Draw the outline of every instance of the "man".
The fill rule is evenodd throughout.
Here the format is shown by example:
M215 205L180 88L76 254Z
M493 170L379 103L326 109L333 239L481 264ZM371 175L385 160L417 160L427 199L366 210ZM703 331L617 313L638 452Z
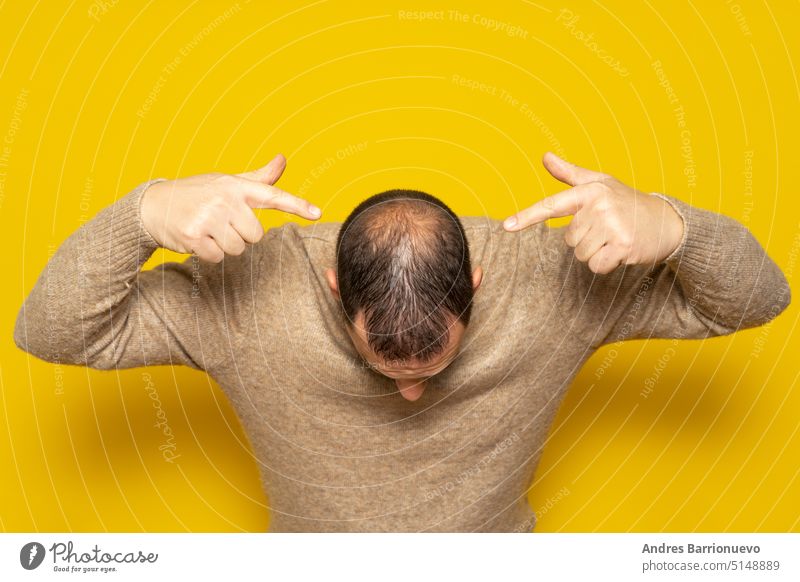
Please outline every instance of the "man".
M552 420L566 390L581 365L602 345L640 338L704 338L764 324L788 306L791 294L783 274L745 227L730 218L693 207L667 195L641 193L604 174L580 168L548 153L543 160L548 172L570 187L501 222L479 217L458 218L441 201L420 191L390 191L363 202L343 224L287 225L264 232L252 208L278 209L315 221L321 210L273 186L285 168L281 155L263 169L235 176L216 174L142 184L74 233L51 259L19 315L15 331L17 345L41 358L105 369L178 363L206 370L228 395L252 442L271 507L272 531L522 531L535 523L525 498ZM158 246L199 257L140 273L140 268ZM549 229L544 220L572 215L569 226Z

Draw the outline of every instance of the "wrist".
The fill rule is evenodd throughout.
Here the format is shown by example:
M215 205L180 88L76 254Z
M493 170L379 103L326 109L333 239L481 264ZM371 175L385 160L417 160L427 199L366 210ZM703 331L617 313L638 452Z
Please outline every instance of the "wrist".
M156 225L156 221L158 217L157 202L160 197L163 188L162 184L168 180L163 178L159 178L150 182L145 188L140 198L139 205L139 216L141 225L146 234L159 246L164 246L161 240L157 235L158 229Z
M664 203L668 217L667 224L667 239L669 243L666 250L665 257L672 255L679 247L684 237L685 226L683 217L668 202L664 201Z
M665 241L663 257L660 262L667 262L676 257L680 251L686 244L688 232L688 226L686 218L681 209L677 206L678 202L674 199L662 193L654 192L650 195L661 200L665 208L665 217L664 221L668 225L665 229Z

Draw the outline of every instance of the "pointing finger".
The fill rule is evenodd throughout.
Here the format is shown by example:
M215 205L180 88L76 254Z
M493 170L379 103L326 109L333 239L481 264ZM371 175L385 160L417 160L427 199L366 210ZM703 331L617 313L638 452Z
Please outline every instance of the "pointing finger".
M503 225L506 230L515 231L526 228L552 218L574 215L580 210L587 201L590 189L589 185L580 185L575 187L544 198L530 207L506 219Z
M286 159L282 154L278 154L265 166L256 170L237 174L241 177L271 185L277 182L286 168Z
M547 152L543 157L543 164L550 174L558 180L571 186L575 186L591 182L600 181L607 177L605 174L580 167L563 159L551 152Z
M240 186L244 190L246 203L252 208L259 208L281 210L311 220L318 220L321 215L321 210L307 201L286 192L276 187L247 180L242 180Z

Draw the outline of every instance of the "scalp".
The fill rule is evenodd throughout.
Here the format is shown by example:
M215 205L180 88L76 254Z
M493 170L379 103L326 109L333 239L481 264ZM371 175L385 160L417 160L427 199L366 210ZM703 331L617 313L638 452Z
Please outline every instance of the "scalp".
M342 227L337 243L337 263L340 294L345 312L352 323L358 310L363 310L367 340L374 351L390 359L411 359L425 361L443 350L448 343L449 329L454 319L468 320L471 300L471 284L469 280L469 255L463 229L458 219L446 205L429 195L418 191L396 190L374 196L357 207Z

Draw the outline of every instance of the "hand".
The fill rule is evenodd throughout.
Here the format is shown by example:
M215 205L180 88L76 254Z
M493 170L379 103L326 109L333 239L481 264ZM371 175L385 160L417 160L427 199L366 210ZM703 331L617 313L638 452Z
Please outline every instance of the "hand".
M574 249L575 256L595 273L608 274L623 264L654 264L662 261L678 247L683 235L683 220L670 204L661 198L640 192L620 182L611 176L576 166L548 151L542 160L546 168L556 179L573 187L545 198L528 208L505 220L505 230L517 231L555 217L574 216L565 231L565 242Z
M252 209L259 208L282 210L314 221L322 215L320 209L303 200L272 186L281 177L286 165L286 158L279 154L266 167L253 171L235 175L221 174L206 174L153 184L146 190L141 203L141 214L144 227L160 246L181 253L194 253L204 260L217 263L226 255L240 255L245 249L247 243L257 243L263 236L264 230Z

